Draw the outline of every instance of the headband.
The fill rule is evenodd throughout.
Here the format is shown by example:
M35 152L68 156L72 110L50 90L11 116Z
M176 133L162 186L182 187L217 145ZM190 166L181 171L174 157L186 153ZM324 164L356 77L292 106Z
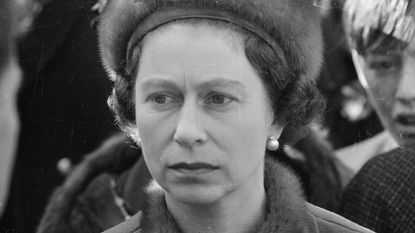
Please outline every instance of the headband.
M127 51L127 64L134 64L137 62L134 53L134 48L138 46L138 45L147 34L159 27L174 21L189 19L205 19L222 21L236 25L257 36L267 43L272 49L280 60L283 66L287 65L283 50L263 29L249 22L236 17L228 13L229 12L207 9L183 8L166 8L155 12L144 19L135 30L128 42Z

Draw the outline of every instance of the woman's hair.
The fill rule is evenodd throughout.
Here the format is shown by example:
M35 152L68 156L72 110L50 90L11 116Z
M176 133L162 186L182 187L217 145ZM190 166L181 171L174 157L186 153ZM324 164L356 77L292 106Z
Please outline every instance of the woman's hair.
M285 127L280 139L280 143L289 144L293 143L306 134L307 125L312 121L320 118L320 115L325 106L325 102L320 94L313 81L296 75L285 66L283 65L282 58L276 54L269 44L254 34L245 30L239 26L215 20L202 19L194 20L189 19L172 22L174 23L189 24L195 26L206 25L218 29L228 30L242 36L246 55L248 60L257 72L265 86L274 112L274 121ZM138 61L142 47L142 43L134 49L133 58L131 62L126 64L125 75L118 75L115 80L112 94L108 100L108 105L115 114L117 123L121 129L131 135L136 134L134 91L135 81L139 63ZM155 30L160 30L164 27L168 27L170 23Z

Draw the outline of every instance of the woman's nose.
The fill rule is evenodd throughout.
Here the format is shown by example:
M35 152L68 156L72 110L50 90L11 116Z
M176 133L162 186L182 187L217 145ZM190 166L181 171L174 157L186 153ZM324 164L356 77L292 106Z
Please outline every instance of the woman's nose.
M201 111L195 103L188 102L188 103L185 102L182 107L179 117L174 135L174 140L183 146L188 147L192 147L196 145L201 144L206 140L207 136L202 125L201 113L199 112Z

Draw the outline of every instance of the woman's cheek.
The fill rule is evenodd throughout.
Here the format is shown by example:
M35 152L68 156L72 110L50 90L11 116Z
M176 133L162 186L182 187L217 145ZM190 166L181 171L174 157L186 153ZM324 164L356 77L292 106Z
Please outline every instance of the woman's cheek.
M143 108L142 111L137 111L137 122L139 134L143 142L143 146L154 147L161 147L167 143L172 134L170 131L174 130L174 123L172 119L174 117L174 113L170 111L157 112L147 108L147 109Z

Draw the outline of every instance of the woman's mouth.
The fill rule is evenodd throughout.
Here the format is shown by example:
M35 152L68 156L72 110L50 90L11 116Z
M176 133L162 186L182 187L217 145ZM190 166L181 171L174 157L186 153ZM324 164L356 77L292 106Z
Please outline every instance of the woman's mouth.
M176 171L181 173L192 174L198 174L207 173L220 168L220 167L212 165L208 163L205 163L197 162L195 163L178 163L168 166L168 168Z
M215 166L214 166L210 164L206 163L177 163L170 166L168 167L171 169L180 169L191 170L208 169L215 169L219 167Z

